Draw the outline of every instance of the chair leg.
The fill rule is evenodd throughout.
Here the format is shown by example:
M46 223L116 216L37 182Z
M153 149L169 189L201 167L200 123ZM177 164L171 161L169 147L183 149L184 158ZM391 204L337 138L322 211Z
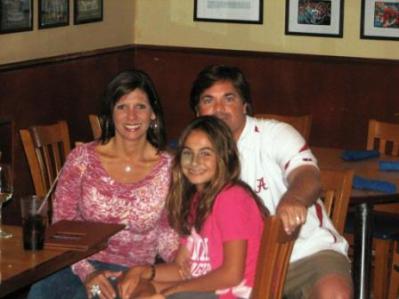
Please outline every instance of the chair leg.
M374 238L373 240L375 253L374 256L374 261L373 284L373 299L385 299L387 294L389 276L392 241L388 240L383 240Z
M395 299L399 298L399 241L395 241L394 243L393 260L392 258L391 269L390 278L389 282L388 299Z

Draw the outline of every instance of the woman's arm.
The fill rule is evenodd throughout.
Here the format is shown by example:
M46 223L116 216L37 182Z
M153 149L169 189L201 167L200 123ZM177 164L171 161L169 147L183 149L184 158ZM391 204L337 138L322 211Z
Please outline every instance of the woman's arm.
M235 240L231 241L223 242L223 255L224 257L222 265L218 268L202 276L174 283L160 283L156 281L153 283L157 290L163 294L168 295L179 292L194 291L214 291L220 289L230 288L239 284L244 279L245 264L247 252L247 240Z
M80 218L78 208L78 203L81 197L81 179L86 167L85 158L86 154L86 150L82 150L85 145L76 148L69 154L65 163L62 168L59 180L54 194L53 205L53 222L57 222L64 219L73 220L79 220Z
M61 171L60 177L55 191L55 195L53 201L53 222L57 222L64 219L73 220L81 220L80 214L78 206L81 198L81 188L82 176L85 172L87 160L87 149L85 144L76 148L69 154L65 163ZM95 270L93 266L85 259L84 259L72 265L72 271L79 276L82 281L85 281L87 276Z
M158 228L157 245L157 249L158 253L164 261L169 262L174 261L178 251L179 247L179 237L176 231L171 228L168 221L166 208L165 207L161 213Z

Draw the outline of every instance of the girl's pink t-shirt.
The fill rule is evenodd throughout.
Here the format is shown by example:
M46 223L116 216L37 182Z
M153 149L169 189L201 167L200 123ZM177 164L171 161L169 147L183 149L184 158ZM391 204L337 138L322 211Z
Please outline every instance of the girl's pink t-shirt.
M191 255L191 273L194 278L205 274L221 266L223 262L223 243L228 241L237 240L247 240L247 252L244 277L243 281L238 285L230 289L220 290L216 291L220 298L249 298L254 281L256 265L263 227L263 218L254 199L243 187L237 185L224 189L216 198L212 211L205 221L200 233L197 233L194 228L189 236L180 240L185 244Z

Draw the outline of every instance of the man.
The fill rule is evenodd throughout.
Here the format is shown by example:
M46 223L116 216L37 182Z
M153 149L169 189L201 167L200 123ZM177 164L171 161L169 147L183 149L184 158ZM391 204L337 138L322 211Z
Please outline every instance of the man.
M284 292L288 298L352 298L352 282L350 272L350 265L346 254L348 245L344 238L337 233L318 198L320 194L320 179L316 160L302 136L288 124L270 120L258 120L250 116L252 111L249 85L244 76L238 68L220 65L214 65L206 68L198 74L191 91L190 106L197 115L213 115L225 121L232 131L239 149L242 169L241 176L255 191L261 198L271 213L280 216L286 231L291 234L297 227L302 225L299 236L293 249Z

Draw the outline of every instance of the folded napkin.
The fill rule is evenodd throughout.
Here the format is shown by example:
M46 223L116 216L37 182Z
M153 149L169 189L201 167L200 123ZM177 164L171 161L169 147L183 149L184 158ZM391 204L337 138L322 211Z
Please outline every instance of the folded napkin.
M383 171L399 171L399 161L379 161L379 169Z
M380 153L376 150L346 150L341 153L341 157L343 160L350 161L355 161L379 157Z
M359 189L370 190L388 193L395 193L396 191L396 185L392 183L385 181L373 180L364 178L359 176L355 176L353 179L352 187L355 189Z

